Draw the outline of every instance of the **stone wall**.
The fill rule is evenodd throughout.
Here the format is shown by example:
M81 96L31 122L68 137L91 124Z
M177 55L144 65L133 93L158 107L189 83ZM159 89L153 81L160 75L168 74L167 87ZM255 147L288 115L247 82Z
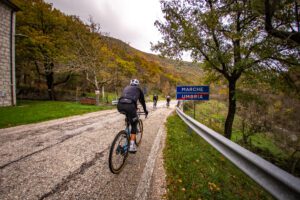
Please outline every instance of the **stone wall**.
M12 32L11 31L11 9L0 1L0 106L6 106L15 105L16 100L15 99L15 82L14 49L14 37L13 38L13 47L11 52L11 33L14 36L14 25ZM13 21L15 21L15 14L13 14ZM11 64L11 55L13 62Z

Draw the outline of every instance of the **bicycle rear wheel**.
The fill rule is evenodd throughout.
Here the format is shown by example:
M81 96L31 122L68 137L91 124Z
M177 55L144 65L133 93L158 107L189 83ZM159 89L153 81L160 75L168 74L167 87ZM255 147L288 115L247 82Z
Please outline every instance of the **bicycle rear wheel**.
M138 131L136 135L136 145L139 146L141 142L143 134L143 123L141 119L139 119L139 121L137 125L138 127L137 126Z
M122 130L124 131L120 131L115 138L111 146L109 156L109 167L111 172L115 174L119 174L122 169L125 163L126 159L128 155L129 141L126 131Z

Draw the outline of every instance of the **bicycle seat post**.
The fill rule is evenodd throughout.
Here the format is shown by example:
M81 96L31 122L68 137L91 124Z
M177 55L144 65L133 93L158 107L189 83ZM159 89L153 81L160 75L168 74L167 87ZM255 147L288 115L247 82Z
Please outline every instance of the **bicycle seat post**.
M126 116L125 123L126 121L126 126L125 130L129 136L131 134L130 131L131 131L130 128L130 122L128 116Z

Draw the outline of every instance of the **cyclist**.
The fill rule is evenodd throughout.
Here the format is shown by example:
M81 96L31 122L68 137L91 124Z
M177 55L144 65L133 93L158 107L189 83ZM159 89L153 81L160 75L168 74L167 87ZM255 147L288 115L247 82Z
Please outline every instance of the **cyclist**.
M154 94L153 97L153 107L156 108L157 103L158 99L158 95L156 94Z
M139 101L142 105L142 106L147 118L148 113L145 102L144 94L140 88L139 86L139 82L137 79L133 79L130 81L130 85L126 86L123 91L121 96L118 101L117 108L120 113L124 114L129 118L131 126L131 130L130 143L129 152L134 153L138 150L137 149L135 142L137 129L138 118L137 113L137 101Z
M170 95L166 96L167 105L166 103L167 107L169 107L171 99L171 97L169 96Z

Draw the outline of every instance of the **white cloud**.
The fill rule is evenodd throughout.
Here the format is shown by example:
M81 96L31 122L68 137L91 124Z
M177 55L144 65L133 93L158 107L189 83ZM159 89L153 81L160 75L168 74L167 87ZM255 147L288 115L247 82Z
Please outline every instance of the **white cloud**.
M45 0L49 3L52 3L54 7L62 11L67 14L78 15L83 20L87 20L91 15L96 23L100 23L103 32L107 32L111 36L120 39L125 42L130 43L130 45L138 49L146 52L150 52L150 42L157 42L160 38L160 34L154 25L155 20L163 18L162 17L159 0L84 0L86 1L78 0Z
M154 25L155 20L163 21L163 16L161 10L159 0L83 0L44 0L49 3L52 3L54 7L69 15L76 15L85 21L91 16L92 16L95 22L100 24L103 32L109 33L109 35L130 44L131 46L144 52L153 53L150 49L151 47L150 42L156 43L157 41L161 40L161 34ZM191 61L190 57L185 53L183 57L183 60Z

